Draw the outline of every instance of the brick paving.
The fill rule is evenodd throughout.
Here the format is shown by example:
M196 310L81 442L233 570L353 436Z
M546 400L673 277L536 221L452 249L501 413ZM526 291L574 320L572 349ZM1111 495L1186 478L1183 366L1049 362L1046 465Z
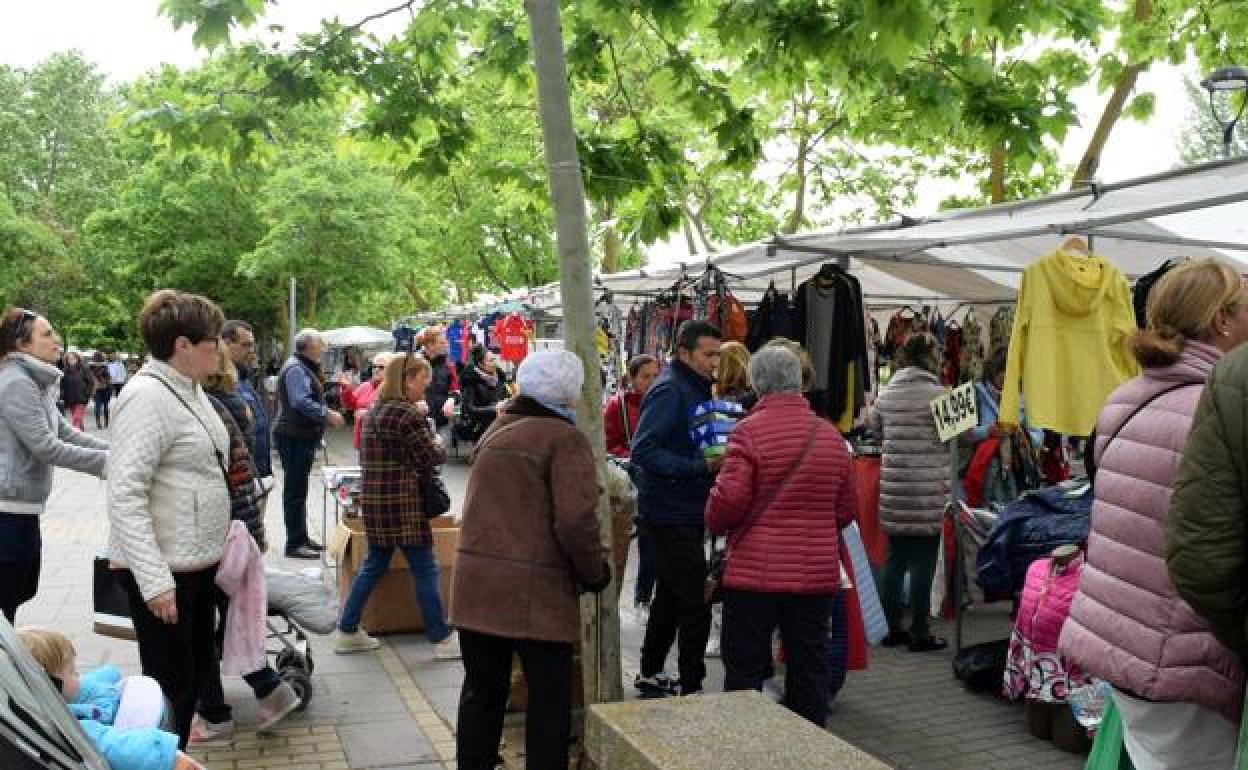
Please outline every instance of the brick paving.
M431 646L419 635L391 635L378 653L335 656L324 637L311 637L315 667L311 704L265 735L248 728L255 720L255 700L241 679L225 678L225 689L239 728L233 745L196 752L214 770L259 770L267 768L308 768L312 770L425 770L453 768L455 712L463 675L462 663L433 660ZM831 712L828 729L897 768L928 770L1002 768L1080 768L1084 760L1026 735L1020 706L965 692L950 674L951 653L918 654L874 648L868 671L851 673ZM91 633L91 560L107 541L103 481L60 469L44 523L44 570L39 596L20 610L19 624L54 626L74 639L82 668L111 662L127 673L139 672L136 645ZM970 642L1000 637L1008 633L1007 607L998 604L974 612L968 628ZM642 631L627 610L622 612L622 645L626 697L633 697L631 682L638 669ZM271 543L283 543L279 486L266 517ZM348 437L340 433L331 438L330 457L334 464L350 464L353 456ZM453 459L445 473L453 498L461 500L467 468ZM314 535L320 535L321 490L314 483L308 497ZM708 659L707 691L721 689L724 670L718 659ZM511 728L508 754L514 767L522 767L519 733ZM283 559L276 547L268 556L270 563L297 570L316 564ZM625 585L631 586L635 564L631 562ZM941 631L952 639L951 627Z

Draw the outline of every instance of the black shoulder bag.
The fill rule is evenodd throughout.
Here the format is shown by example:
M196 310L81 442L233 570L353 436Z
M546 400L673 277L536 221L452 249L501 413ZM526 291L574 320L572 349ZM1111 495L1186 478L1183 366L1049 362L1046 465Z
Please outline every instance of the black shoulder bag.
M780 483L762 505L756 507L753 514L737 531L742 535L746 532L776 499L803 464L815 441L820 418L813 417L802 449L796 462L790 468ZM705 581L704 595L708 604L722 602L723 580L727 568L728 554L726 543L724 548L717 548L716 541L720 538L712 538L707 577Z

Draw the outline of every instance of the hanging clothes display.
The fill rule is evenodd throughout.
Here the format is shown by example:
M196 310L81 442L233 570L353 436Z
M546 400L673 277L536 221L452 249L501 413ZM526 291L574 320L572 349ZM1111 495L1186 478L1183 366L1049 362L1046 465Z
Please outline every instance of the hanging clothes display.
M1125 276L1106 259L1093 255L1085 256L1060 249L1025 269L1020 286L1017 311L1010 338L1005 381L1000 406L1003 424L1017 425L1021 394L1027 395L1027 424L1070 436L1086 436L1092 431L1101 406L1114 389L1138 373L1138 365L1128 349L1128 339L1137 327Z
M799 341L799 333L795 327L796 309L788 293L777 291L772 281L756 308L747 314L747 348L753 353L772 339L782 337Z
M817 412L833 420L844 433L852 430L856 418L865 407L865 394L870 388L871 375L866 353L865 311L861 286L858 280L837 265L829 263L822 266L816 275L799 286L797 300L797 323L802 335L800 339L810 355L815 374L814 386L809 396Z
M926 327L926 320L912 308L907 305L898 310L890 319L884 337L883 345L884 357L891 361L895 356L897 350L901 348L905 341L912 333L924 331Z
M961 382L961 365L963 341L963 331L961 325L955 321L950 321L945 329L944 338L944 364L942 374L942 383L948 386L955 386Z
M982 326L973 306L968 312L962 323L962 343L959 367L960 382L975 382L982 379L984 352L982 334Z
M526 326L526 320L518 314L513 313L505 317L500 323L500 356L502 360L515 364L521 363L527 356L529 352L529 338Z
M446 334L448 342L448 355L451 361L457 363L462 363L466 361L466 355L467 351L464 342L464 320L456 319L447 326Z
M990 339L988 350L989 355L994 355L997 351L1006 349L1010 343L1014 320L1015 311L1013 306L1006 305L998 308L994 313L990 321L989 334Z

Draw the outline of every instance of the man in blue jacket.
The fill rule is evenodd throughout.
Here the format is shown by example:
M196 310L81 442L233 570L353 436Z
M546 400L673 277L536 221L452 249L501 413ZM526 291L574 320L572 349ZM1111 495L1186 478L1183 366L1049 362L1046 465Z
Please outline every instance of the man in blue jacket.
M639 516L653 546L658 581L642 648L641 669L634 685L643 697L660 697L677 692L677 686L662 670L673 643L678 638L679 694L699 693L706 671L703 658L711 627L711 611L703 596L707 569L704 547L704 510L713 479L723 458L706 459L690 434L690 417L693 407L712 398L711 384L718 363L721 334L716 327L703 321L686 321L678 328L675 357L646 394L631 448L631 459L637 476Z

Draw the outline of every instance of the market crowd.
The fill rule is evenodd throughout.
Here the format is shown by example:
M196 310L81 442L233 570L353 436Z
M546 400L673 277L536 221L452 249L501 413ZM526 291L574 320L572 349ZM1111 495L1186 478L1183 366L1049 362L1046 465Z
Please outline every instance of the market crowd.
M281 459L285 557L314 560L323 548L308 530L307 482L325 431L346 423L326 397L335 384L354 428L363 473L361 505L369 551L344 600L332 643L340 654L372 650L381 644L361 626L362 610L397 549L405 555L436 659L464 659L456 758L460 768L495 768L516 658L529 685L526 751L530 768L567 767L580 594L619 586L621 567L604 547L596 513L600 475L587 437L575 427L586 366L570 351L532 353L508 376L487 348L475 349L456 367L441 327L424 330L409 352L377 354L365 382L329 381L321 369L325 340L315 329L296 334L293 354L274 375L275 415L257 388L255 332L204 297L165 289L150 295L137 317L148 360L135 372L120 361L66 354L50 320L24 308L9 308L0 319L0 604L10 623L39 589L40 522L56 465L107 478L110 567L128 597L143 670L171 702L171 731L141 743L82 704L98 672L78 677L64 637L28 628L23 638L102 748L159 756L163 767L194 767L182 748L230 739L234 725L220 685L223 673L243 675L258 701L261 729L276 724L298 706L298 697L264 658L262 629L236 619L264 602L263 585L236 577L241 564L263 562L271 448ZM635 488L638 571L630 598L645 629L635 687L641 697L692 696L704 691L707 654L722 655L725 690L772 689L793 713L822 726L848 672L867 663L859 585L878 585L883 645L928 655L947 646L931 629L929 601L950 497L1014 494L964 467L961 490L949 478L948 447L937 434L928 404L945 392L946 356L932 333L916 327L896 340L891 373L863 416L882 447L879 511L889 553L878 575L855 570L850 550L861 515L853 447L838 426L838 416L855 412L853 393L829 412L818 358L797 341L777 337L751 349L706 320L686 320L673 331L670 357L636 355L603 412L607 449ZM1238 271L1218 260L1189 260L1160 277L1147 298L1147 323L1127 343L1139 371L1104 402L1087 452L1094 483L1090 534L1074 555L1045 561L1045 591L1066 595L1066 614L1051 630L1054 661L1109 683L1126 750L1136 768L1232 767L1241 718L1248 642L1248 433L1244 432L1248 366L1248 291ZM997 463L1000 446L1040 444L1006 378L1016 368L1015 352L993 349L974 383L981 424L961 439L970 454ZM474 443L450 603L440 595L430 522L450 507L438 470L455 439ZM87 405L108 436L83 432ZM1033 620L1045 612L1026 591L1021 605ZM1049 409L1033 396L1028 411ZM677 671L665 671L674 646Z

